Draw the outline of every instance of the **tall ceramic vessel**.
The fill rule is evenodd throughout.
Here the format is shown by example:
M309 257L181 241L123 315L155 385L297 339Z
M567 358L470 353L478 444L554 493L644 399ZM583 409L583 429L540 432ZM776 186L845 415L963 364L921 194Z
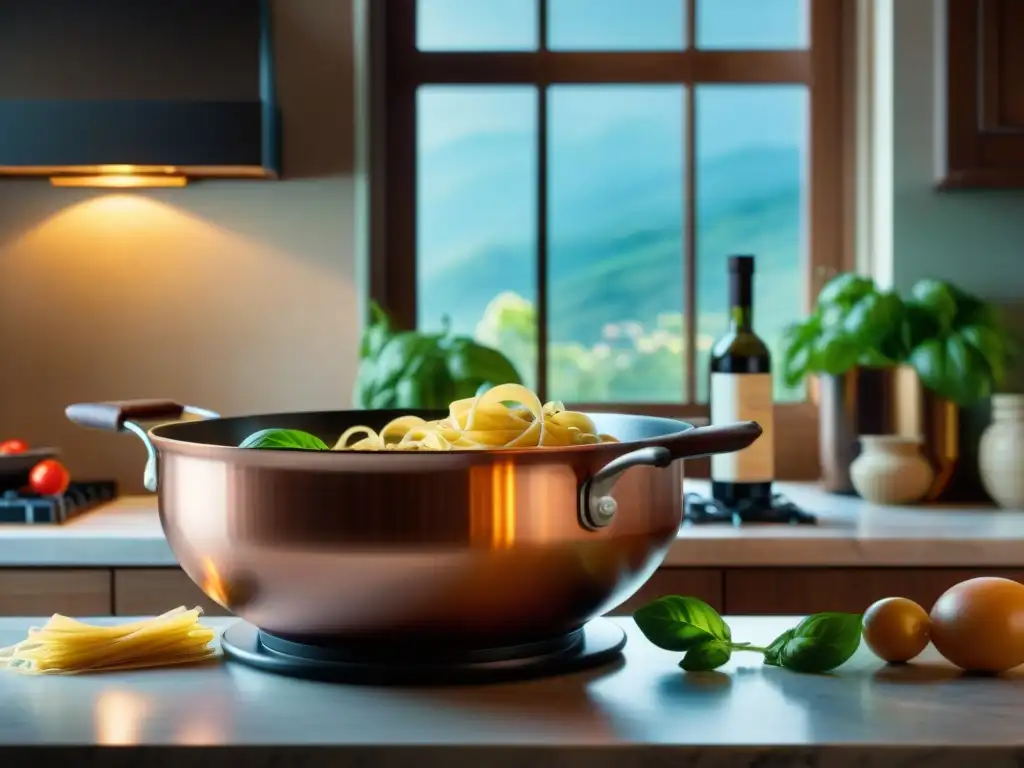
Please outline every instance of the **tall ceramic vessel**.
M983 434L979 445L979 471L984 488L997 504L1003 507L1024 509L1024 394L1002 394L992 396L992 422Z

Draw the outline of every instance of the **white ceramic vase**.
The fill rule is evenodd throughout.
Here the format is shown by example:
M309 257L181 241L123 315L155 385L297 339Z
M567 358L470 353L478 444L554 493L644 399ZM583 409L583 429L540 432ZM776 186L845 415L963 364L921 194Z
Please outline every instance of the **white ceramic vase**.
M851 465L850 470L851 481L858 494L867 501L878 504L911 504L923 498L930 488L934 477L933 469L922 454L919 439L895 435L868 436L860 436L861 452Z
M984 488L998 505L1005 508L1024 509L1024 394L1002 394L992 396L992 421L981 437L979 448L979 472Z

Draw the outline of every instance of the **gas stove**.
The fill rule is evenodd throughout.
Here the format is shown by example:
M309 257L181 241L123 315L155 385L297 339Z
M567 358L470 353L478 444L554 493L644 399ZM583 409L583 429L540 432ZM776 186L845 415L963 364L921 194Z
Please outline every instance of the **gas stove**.
M67 521L117 497L117 483L112 480L72 482L65 493L59 496L42 496L26 490L9 490L0 493L0 523L9 524L59 524Z
M762 503L748 502L732 508L715 499L695 493L685 493L684 498L684 525L721 524L731 524L737 526L748 524L769 524L812 525L818 522L815 515L799 507L784 495L779 493L773 494L770 503Z

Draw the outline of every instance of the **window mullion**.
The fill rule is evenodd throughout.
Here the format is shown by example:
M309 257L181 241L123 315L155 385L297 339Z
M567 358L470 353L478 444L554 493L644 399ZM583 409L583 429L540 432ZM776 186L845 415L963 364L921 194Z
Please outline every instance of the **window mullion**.
M690 403L695 402L697 389L696 382L696 328L697 318L696 295L696 240L697 232L696 209L696 189L697 185L695 123L695 88L692 82L685 85L684 146L684 202L683 221L684 225L683 252L683 303L685 316L684 329L684 402Z
M536 315L537 329L536 390L542 402L547 400L548 388L548 202L547 164L548 156L548 88L543 76L537 84L537 123L536 130L537 162L537 208L536 277L537 305ZM547 46L547 0L534 0L539 3L538 14L538 47L543 56Z
M684 347L683 361L684 369L684 383L683 402L692 403L696 401L696 337L696 223L695 112L695 84L692 79L685 84L684 115L684 142L683 165L685 175L684 182L684 208L683 212L684 234L682 246L683 267ZM686 0L686 38L690 49L694 48L696 37L696 0Z

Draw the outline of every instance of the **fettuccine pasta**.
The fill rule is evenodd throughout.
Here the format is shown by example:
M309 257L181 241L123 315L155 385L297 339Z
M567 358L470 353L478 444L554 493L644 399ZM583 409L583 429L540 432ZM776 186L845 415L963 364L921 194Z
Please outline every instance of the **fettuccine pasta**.
M450 405L448 418L430 422L414 416L405 416L392 420L378 432L366 426L353 426L343 433L332 450L374 451L387 450L411 451L418 450L445 451L449 450L521 448L583 445L618 441L612 436L598 433L592 420L584 414L566 410L561 402L542 403L534 392L518 384L505 384L494 387L478 397L455 401Z
M27 638L18 644L0 650L0 668L26 674L70 674L186 664L206 659L216 654L216 650L209 645L215 636L215 631L200 624L201 608L187 610L182 606L155 618L114 626L95 626L56 613L42 628L31 628Z

